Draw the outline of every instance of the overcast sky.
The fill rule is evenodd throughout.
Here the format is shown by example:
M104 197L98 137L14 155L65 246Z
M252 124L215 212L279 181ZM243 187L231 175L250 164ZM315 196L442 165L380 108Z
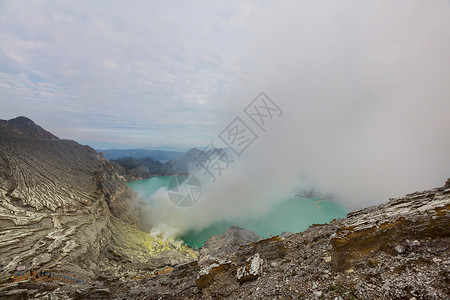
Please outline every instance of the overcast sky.
M0 88L1 118L7 119L24 114L61 137L86 141L100 141L145 146L172 145L189 146L205 144L218 133L226 120L224 111L232 107L237 110L263 89L270 94L284 88L304 98L299 84L317 76L321 88L308 97L322 97L322 89L331 89L350 72L367 67L365 76L398 68L408 76L414 71L415 61L449 52L449 1L433 1L374 1L365 4L358 1L325 1L318 4L313 1L89 1L15 1L0 1ZM435 71L446 77L434 85L448 85L448 56L430 58L437 61ZM373 103L391 101L378 90L359 95L349 90L348 97L371 97ZM416 56L407 56L412 47L421 47ZM351 82L352 87L359 91L361 82ZM391 74L385 73L387 83L395 86L396 81L388 82ZM381 59L381 64L373 66L367 63ZM424 98L434 86L426 86ZM323 78L321 72L330 72L329 78Z
M163 145L204 145L216 132L216 116L227 103L227 96L233 83L240 80L255 62L244 62L241 56L241 49L246 38L251 38L244 25L251 4L223 3L171 1L0 1L0 76L1 118L7 119L24 114L61 137L82 140L97 140L142 146Z
M259 138L242 158L241 167L246 160L257 174L271 173L273 177L261 178L262 182L299 176L320 189L355 200L363 197L381 199L417 189L441 185L450 173L450 2L445 0L361 1L107 1L0 1L0 119L25 115L60 137L80 141L97 141L149 148L165 145L180 147L202 146L213 140L234 117L243 116L242 110L259 92L265 91L285 112L265 133L257 131Z

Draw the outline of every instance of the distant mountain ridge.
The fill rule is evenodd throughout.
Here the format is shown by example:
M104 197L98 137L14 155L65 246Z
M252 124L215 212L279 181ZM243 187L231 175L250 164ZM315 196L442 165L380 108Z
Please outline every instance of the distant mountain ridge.
M124 149L126 150L118 149L107 149L103 150L99 149L96 149L97 152L102 152L105 157L110 160L114 160L127 157L130 157L138 159L149 157L153 159L157 160L163 163L173 159L178 158L184 155L184 152L174 151L158 150L136 149Z
M149 170L153 170L154 174L158 174L159 170L162 165L162 163L156 160L149 157L137 159L132 157L124 157L126 158L122 158L115 160L111 160L111 161L116 163L129 170L136 168L140 166L144 166L148 168Z
M149 157L142 158L130 157L126 157L118 159L111 159L111 163L121 166L115 169L128 181L156 176L169 176L177 174L186 174L195 169L199 169L199 163L206 164L212 154L212 151L216 151L221 155L226 153L226 149L222 148L206 150L200 150L196 148L192 148L181 156L168 161L162 164L154 159Z
M188 173L190 169L194 168L197 161L195 160L201 158L202 151L196 148L192 148L180 157L168 161L163 164L156 160L150 157L139 158L131 157L127 157L116 159L111 159L111 162L116 166L116 170L128 181L156 176L168 176L178 174L183 174Z
M132 181L138 179L161 175L161 168L163 164L156 160L149 157L141 158L126 157L124 158L120 158L116 160L110 160L117 172L127 180L125 181Z
M174 159L167 162L162 165L160 171L162 175L169 175L187 173L191 170L196 162L196 159L199 159L202 151L196 148L192 148L182 156Z
M13 119L7 120L0 120L0 134L11 136L18 136L32 138L37 139L58 140L59 138L51 133L47 131L40 126L36 124L30 119L24 116L20 116Z

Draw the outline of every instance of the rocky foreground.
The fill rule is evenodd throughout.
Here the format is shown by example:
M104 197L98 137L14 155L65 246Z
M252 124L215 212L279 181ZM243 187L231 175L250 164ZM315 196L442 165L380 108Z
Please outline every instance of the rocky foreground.
M14 288L22 291L21 297L49 299L242 299L450 299L450 179L444 187L407 195L401 198L392 199L386 203L349 214L347 218L335 220L328 224L314 225L303 232L263 239L244 229L233 227L220 236L211 238L200 251L199 258L184 264L175 264L165 268L163 263L158 270L137 276L124 276L112 279L98 278L84 285L53 282L35 283L31 281L15 283Z
M314 225L303 232L264 239L242 228L233 227L223 234L212 238L197 252L150 236L140 220L141 206L110 162L89 147L80 145L72 141L60 140L26 119L0 122L0 262L2 278L14 273L17 267L23 265L36 271L44 269L63 276L42 279L30 278L0 284L0 299L292 299L450 299L450 179L443 187L415 193L349 214L347 218L332 221L328 224ZM68 281L65 277L81 279L86 283Z
M214 238L215 252L201 250L200 260L175 267L170 273L139 280L125 280L113 283L108 287L116 299L211 299L216 298L239 299L450 299L450 179L444 187L407 195L401 198L393 199L386 203L349 214L347 218L336 220L324 225L314 225L303 232L289 235L283 238L275 237L240 246L226 254L217 249L218 241ZM224 246L232 244L229 232L224 234Z

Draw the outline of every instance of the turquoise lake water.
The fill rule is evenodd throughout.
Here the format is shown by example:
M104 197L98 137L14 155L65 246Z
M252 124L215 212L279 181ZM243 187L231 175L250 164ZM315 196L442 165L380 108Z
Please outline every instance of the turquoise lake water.
M214 235L218 235L224 232L232 225L239 226L253 231L260 236L268 237L278 235L283 232L299 232L307 229L310 225L330 222L331 220L345 217L349 211L347 208L340 204L329 200L324 200L316 198L309 198L291 197L274 205L267 215L258 218L241 221L220 221L200 231L191 231L184 234L181 238L187 245L196 248L203 246L205 241ZM136 181L128 183L128 186L135 190L142 198L147 200L151 198L151 195L161 187L166 187L172 176L160 176ZM147 204L152 205L151 200Z

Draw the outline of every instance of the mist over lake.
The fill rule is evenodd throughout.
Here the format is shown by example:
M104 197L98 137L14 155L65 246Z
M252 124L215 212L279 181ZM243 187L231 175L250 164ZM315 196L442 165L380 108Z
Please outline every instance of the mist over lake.
M284 232L298 232L306 230L311 225L325 223L337 218L344 218L349 211L346 207L334 201L315 198L304 198L297 196L292 196L273 203L267 213L244 219L234 219L228 218L224 220L220 220L200 229L193 229L183 232L182 229L180 238L188 245L195 248L203 247L205 241L212 236L221 234L227 230L230 226L239 226L253 231L260 236L267 237L278 235ZM150 178L129 182L128 186L135 190L138 194L151 208L153 204L152 195L161 188L166 188L172 176L158 176ZM195 210L195 205L189 209ZM252 202L257 204L257 200Z

